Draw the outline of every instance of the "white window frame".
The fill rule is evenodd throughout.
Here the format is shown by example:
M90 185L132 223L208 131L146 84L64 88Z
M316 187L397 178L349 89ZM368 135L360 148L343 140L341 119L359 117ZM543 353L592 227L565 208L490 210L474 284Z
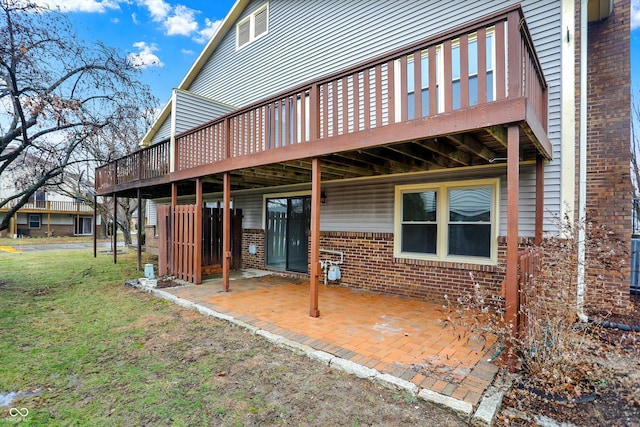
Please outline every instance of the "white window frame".
M237 51L246 46L265 35L269 33L269 3L267 2L262 6L257 9L248 16L243 19L236 24L236 51ZM255 19L256 15L266 10L267 15L266 22L266 29L263 33L259 34L255 34ZM240 33L240 27L249 21L249 40L241 45L239 37Z
M27 220L28 218L28 228L31 229L41 229L42 225L42 219L41 214L29 214ZM36 226L32 226L32 217L35 218L37 218L38 225Z
M500 191L498 178L464 181L455 181L421 184L399 185L395 187L394 222L394 258L440 261L474 264L491 265L496 265L498 256L499 210ZM448 249L449 217L449 190L471 189L491 186L492 192L491 231L491 245L489 257L482 257L451 255L447 255ZM402 251L402 240L403 194L421 191L437 191L437 231L436 254L431 254Z

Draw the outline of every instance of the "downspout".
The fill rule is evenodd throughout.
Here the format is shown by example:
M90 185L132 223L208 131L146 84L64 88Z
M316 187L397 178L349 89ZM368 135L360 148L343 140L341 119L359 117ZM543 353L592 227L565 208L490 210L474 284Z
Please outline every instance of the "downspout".
M577 284L576 303L578 315L581 321L587 322L588 318L584 313L586 244L585 240L586 214L586 188L587 166L587 81L588 25L588 0L581 0L580 11L580 89L579 136L579 207L578 217L578 261Z

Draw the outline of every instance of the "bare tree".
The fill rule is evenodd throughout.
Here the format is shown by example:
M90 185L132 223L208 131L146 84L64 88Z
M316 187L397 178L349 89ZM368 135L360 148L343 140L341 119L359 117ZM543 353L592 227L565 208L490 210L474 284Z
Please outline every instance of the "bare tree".
M70 196L92 207L96 204L97 212L103 220L103 224L115 223L118 229L122 232L123 238L126 244L132 244L132 233L131 226L133 217L138 209L137 199L124 197L118 198L117 216L114 221L113 197L100 197L94 200L95 167L136 150L141 139L146 131L151 125L155 116L155 110L149 108L145 110L135 111L135 115L128 117L122 122L105 126L94 142L80 151L84 159L68 166L65 175L65 179L57 181L55 185L56 192ZM140 238L143 225L143 219L138 217L138 238ZM141 207L144 212L145 202L143 198Z
M135 148L130 133L156 104L148 88L137 80L138 70L124 55L100 43L89 45L79 42L67 19L63 14L26 2L11 0L0 0L0 179L9 179L15 183L15 191L6 195L0 193L0 207L10 208L0 218L0 231L8 228L9 220L40 187L62 185L64 174L73 165L89 163L95 165L120 156Z

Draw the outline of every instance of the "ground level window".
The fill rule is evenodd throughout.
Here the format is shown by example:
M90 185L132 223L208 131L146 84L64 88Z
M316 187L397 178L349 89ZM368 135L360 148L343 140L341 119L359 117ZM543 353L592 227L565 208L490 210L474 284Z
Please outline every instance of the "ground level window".
M29 215L29 228L32 229L40 229L41 227L41 216L38 214L33 214Z
M396 187L396 212L394 253L395 257L473 262L495 262L497 250L496 246L498 193L498 179L441 183L425 185L408 185Z
M448 241L448 255L471 256L490 258L491 254L491 234L492 226L491 222L492 204L492 187L479 187L477 188L453 189L449 190L448 198L449 206Z

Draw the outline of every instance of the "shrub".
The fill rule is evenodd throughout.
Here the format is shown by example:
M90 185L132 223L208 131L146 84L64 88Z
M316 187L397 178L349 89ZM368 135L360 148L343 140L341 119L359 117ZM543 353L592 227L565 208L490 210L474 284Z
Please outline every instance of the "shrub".
M540 256L540 269L528 286L520 290L524 303L520 312L523 322L518 334L514 334L511 327L504 322L504 302L501 297L489 293L477 283L471 293L454 302L447 300L444 307L446 316L445 321L457 331L459 339L481 339L486 341L489 334L496 336L506 350L504 355L516 358L526 386L544 390L544 394L567 398L577 397L591 390L597 385L611 381L612 374L597 356L605 350L594 333L595 325L580 321L581 310L577 303L577 281L579 266L578 247L581 225L572 223L566 219L559 224L557 235L545 238L540 246L534 248ZM627 256L626 244L604 225L589 223L584 226L586 256L585 271L585 284L590 300L598 301L599 293L612 278L622 279Z

